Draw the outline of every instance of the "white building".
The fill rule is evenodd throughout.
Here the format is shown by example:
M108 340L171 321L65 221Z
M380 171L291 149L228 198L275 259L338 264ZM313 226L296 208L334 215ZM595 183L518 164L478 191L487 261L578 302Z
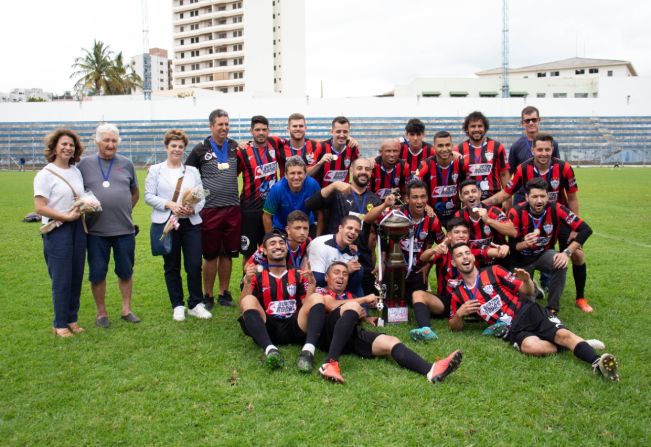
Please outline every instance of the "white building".
M26 102L30 100L47 101L51 101L53 96L51 92L45 92L40 88L13 88L10 93L0 93L0 102Z
M303 0L173 0L173 32L174 88L193 87L215 90L225 93L239 92L264 93L280 93L291 96L301 96L305 94L305 12Z
M552 98L587 98L599 96L600 81L609 78L633 77L637 75L632 63L627 61L579 58L572 58L563 60L517 68L509 69L510 96L515 97ZM397 85L393 95L403 97L500 97L502 84L502 68L479 71L476 78L417 78L407 85Z
M151 88L152 92L168 90L172 88L170 68L171 62L168 56L167 50L158 48L150 48L149 53L151 61ZM135 72L137 74L144 80L144 53L131 57L131 66ZM141 92L141 89L137 89L137 92Z

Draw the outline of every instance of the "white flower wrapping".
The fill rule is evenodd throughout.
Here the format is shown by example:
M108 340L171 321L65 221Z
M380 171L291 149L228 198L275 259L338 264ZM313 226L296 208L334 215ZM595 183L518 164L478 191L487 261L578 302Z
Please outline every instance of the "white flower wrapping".
M200 186L196 186L188 189L183 193L181 200L181 205L184 207L193 207L202 200L209 194L209 191ZM177 230L179 227L178 217L172 213L164 228L161 236L161 240L173 230Z
M102 211L101 204L94 194L89 189L83 193L83 195L75 200L68 212L78 209L81 215L91 214ZM42 225L39 230L41 234L46 234L62 225L63 222L56 220L51 220L46 224Z

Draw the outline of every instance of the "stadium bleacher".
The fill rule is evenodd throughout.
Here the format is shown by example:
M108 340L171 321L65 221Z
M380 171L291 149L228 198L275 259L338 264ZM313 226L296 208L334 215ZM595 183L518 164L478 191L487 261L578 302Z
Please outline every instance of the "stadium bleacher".
M651 162L651 116L645 117L545 117L541 130L551 133L559 142L562 157L574 164L593 165L620 163L641 165ZM26 169L39 167L44 164L43 143L45 136L56 127L66 127L77 131L89 153L95 153L93 140L94 130L99 122L0 122L0 169L17 169L19 158L26 158ZM153 164L166 158L161 138L165 131L172 128L180 128L188 133L191 147L209 134L206 120L167 120L163 121L114 121L121 131L120 153L130 157L138 166ZM378 118L368 117L351 117L351 133L359 142L363 153L368 156L375 155L382 140L403 135L405 122L411 117ZM490 123L489 136L503 143L507 149L522 134L518 117L489 117ZM466 138L461 129L463 118L451 118L431 117L421 119L426 123L428 143L437 130L447 130L452 133L455 144ZM308 137L317 140L328 139L331 118L307 117ZM249 120L231 119L230 137L238 140L249 140ZM281 136L286 135L286 118L270 118L271 134Z

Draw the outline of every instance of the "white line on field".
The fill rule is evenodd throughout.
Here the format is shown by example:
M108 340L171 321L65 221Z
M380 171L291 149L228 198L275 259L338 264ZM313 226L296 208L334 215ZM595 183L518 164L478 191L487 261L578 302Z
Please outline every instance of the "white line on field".
M598 232L594 232L594 236L595 235L609 239L627 243L633 245L640 247L647 248L651 248L651 244L648 244L644 243L634 240L626 238L620 236L616 236Z

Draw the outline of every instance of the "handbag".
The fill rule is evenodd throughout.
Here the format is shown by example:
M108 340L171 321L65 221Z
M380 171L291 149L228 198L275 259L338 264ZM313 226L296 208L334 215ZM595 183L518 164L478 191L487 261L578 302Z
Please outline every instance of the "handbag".
M150 229L150 237L151 251L153 256L161 256L170 254L172 250L172 239L171 232L163 236L163 231L166 223L152 223ZM184 175L181 175L177 181L176 188L171 202L176 202L179 195Z

